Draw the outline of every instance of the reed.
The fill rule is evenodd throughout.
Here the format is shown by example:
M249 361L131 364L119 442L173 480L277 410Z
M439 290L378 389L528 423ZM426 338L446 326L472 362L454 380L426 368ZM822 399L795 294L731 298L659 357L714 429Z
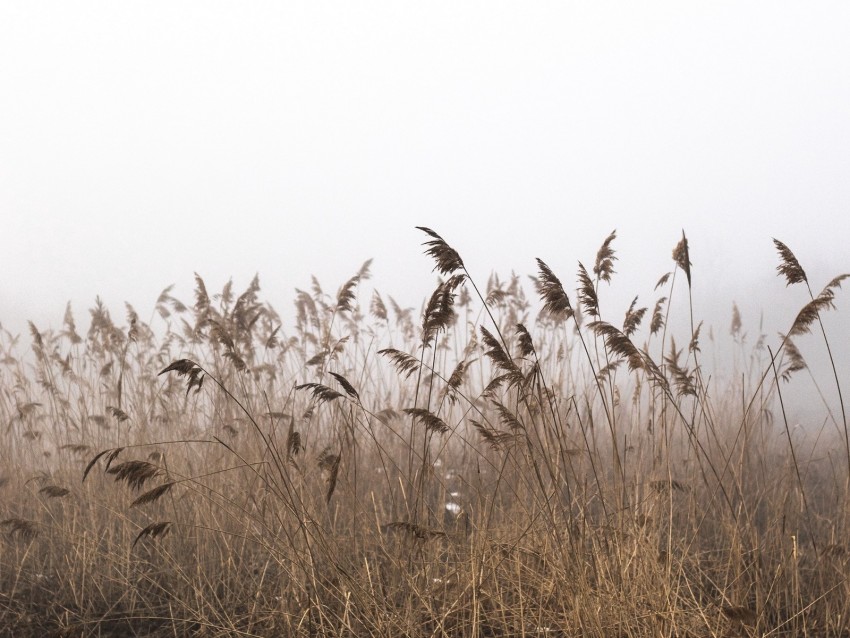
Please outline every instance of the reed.
M587 269L580 261L574 288L538 258L531 301L517 277L475 282L458 250L432 229L421 227L438 279L418 314L375 289L367 290L369 260L331 296L317 281L296 293L294 318L283 318L261 295L257 278L239 295L228 282L217 295L196 275L193 303L183 303L166 287L146 323L130 305L121 326L98 299L84 335L67 306L60 331L30 326L31 353L21 352L12 335L0 332L0 468L0 596L0 636L148 635L153 636L849 636L850 440L839 375L822 314L833 311L846 275L838 275L815 295L805 271L788 246L776 240L781 278L808 287L809 298L775 342L761 343L725 368L708 368L704 329L692 311L699 275L684 232L672 251L671 271L649 286L656 300L642 307L636 295L621 318L606 312L605 289L616 284L616 231L607 235ZM803 432L788 424L788 390L808 369L805 337L815 329L828 351L835 389L817 387L825 415ZM734 306L731 339L743 349L742 318Z

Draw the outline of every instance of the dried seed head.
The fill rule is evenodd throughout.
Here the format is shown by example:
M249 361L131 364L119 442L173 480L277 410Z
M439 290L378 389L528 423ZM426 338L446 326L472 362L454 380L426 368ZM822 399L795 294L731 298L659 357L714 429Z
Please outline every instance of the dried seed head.
M682 231L682 238L673 250L672 256L678 267L685 273L690 288L691 285L691 263L689 257L689 250L688 241L685 235L684 231Z
M458 253L445 242L442 237L432 230L426 227L417 226L416 228L428 234L432 239L424 243L428 248L425 252L435 260L436 264L435 269L444 275L451 275L457 271L465 268L462 260Z
M774 238L773 242L780 256L781 262L777 269L780 274L786 278L786 285L790 285L796 283L807 282L806 274L793 253L784 243Z

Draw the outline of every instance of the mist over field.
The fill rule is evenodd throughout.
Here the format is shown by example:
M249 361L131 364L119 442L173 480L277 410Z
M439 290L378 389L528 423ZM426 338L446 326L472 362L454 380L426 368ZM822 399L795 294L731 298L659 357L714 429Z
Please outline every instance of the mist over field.
M775 267L773 236L787 243L818 282L847 270L845 240L849 236L850 74L846 73L848 8L844 3L699 5L660 2L638 7L622 3L462 6L440 2L423 7L252 4L251 10L220 3L77 8L54 2L0 7L0 109L0 202L4 223L4 276L0 283L0 321L19 333L29 318L43 325L54 321L68 299L81 314L98 294L118 313L124 300L145 307L169 283L188 296L196 271L215 285L245 286L257 272L278 309L314 275L329 288L338 285L366 259L374 258L374 280L381 289L416 307L433 284L416 249L415 225L427 225L450 237L481 280L491 272L531 274L536 256L548 260L566 281L614 227L618 230L621 265L616 284L626 305L633 294L648 295L682 229L691 237L698 288L694 301L720 316L737 300L747 318L781 303L778 286L764 288Z
M162 638L383 637L847 638L850 634L850 259L850 50L848 2L461 3L223 2L65 3L51 1L0 6L0 638L153 636Z
M730 635L768 630L779 635L842 635L846 595L844 521L850 473L850 437L829 316L848 274L836 276L804 302L781 336L747 332L737 304L726 333L696 320L689 239L681 235L646 307L632 300L620 319L608 319L606 292L620 260L613 231L578 270L575 289L538 258L531 299L519 276L476 281L462 255L435 230L419 226L422 248L440 277L421 309L400 307L391 296L369 289L371 261L365 262L333 292L316 280L296 292L291 323L263 299L258 277L241 290L228 283L217 292L199 276L185 303L168 287L157 298L151 323L128 304L126 323L116 323L103 303L94 304L87 330L66 310L59 327L43 330L29 323L30 353L0 332L0 418L4 420L2 537L0 636L109 633L136 635L366 636L593 635ZM779 275L791 290L810 286L809 275L786 244L776 241ZM820 343L832 357L813 370L798 344Z
M702 240L689 235L692 251L694 291L692 295L696 320L703 322L703 347L708 355L704 363L719 380L740 373L739 365L762 336L766 345L778 343L809 298L805 291L789 287L777 271L779 258L769 236L762 241L769 249L752 251L759 257L745 266L738 264L740 274L717 275L729 269L729 262L745 262L747 257L708 253ZM210 269L222 278L213 280L205 270L197 270L213 291L232 281L235 288L245 288L255 274L259 277L263 298L280 313L284 333L294 328L296 290L309 290L315 279L329 294L335 292L368 257L373 275L362 283L357 296L366 307L373 290L393 298L401 306L420 313L436 280L426 256L421 255L419 231L412 227L399 230L400 236L385 246L388 253L400 253L392 262L387 256L365 254L344 266L332 259L331 264L322 263L322 252L315 252L315 273L302 273L303 279L295 282L294 275L273 270L268 277L264 272L251 273L239 275L226 274L220 266ZM176 273L171 279L156 286L129 286L126 290L103 295L92 282L93 297L89 299L25 299L24 303L10 305L0 325L11 334L19 336L20 352L26 352L29 339L28 320L41 329L60 329L66 303L70 303L82 331L88 328L89 311L98 297L119 324L123 321L127 302L159 331L165 326L154 310L155 301L166 284L174 285L171 294L189 304L195 283L191 273ZM659 277L672 268L671 247L678 241L680 230L672 229L667 246L654 255L641 254L644 245L619 231L614 246L619 253L613 280L600 288L601 308L612 323L620 321L636 295L640 305L651 305L662 294L653 288ZM493 278L506 283L517 275L529 299L528 319L533 322L541 308L532 284L535 257L548 258L572 296L576 289L575 274L578 262L590 263L606 233L569 255L559 250L551 257L530 250L522 263L510 264L515 254L496 254L481 247L473 234L467 238L472 256L492 260L503 268L493 271L488 263L478 264L466 257L470 270L486 282ZM815 385L829 381L829 362L826 350L816 336L806 335L798 340L811 372L787 387L788 396L795 398L789 407L792 421L819 425L823 406ZM845 316L849 305L840 291L835 300L835 311L824 314L823 322L833 340L833 352L844 392L850 392L850 321ZM837 275L850 269L850 264L824 264L822 255L814 254L812 267L804 264L814 291ZM737 307L741 320L740 333L732 336L733 307ZM451 228L438 230L446 237L452 237ZM140 296L141 290L154 290L146 299ZM409 246L404 250L401 237L407 238ZM686 317L679 317L681 328Z

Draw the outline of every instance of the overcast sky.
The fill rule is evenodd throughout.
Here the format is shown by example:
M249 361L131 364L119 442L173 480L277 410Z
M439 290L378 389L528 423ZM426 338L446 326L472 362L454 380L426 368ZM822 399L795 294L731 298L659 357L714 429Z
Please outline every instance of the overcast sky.
M422 255L417 224L433 227L460 251L473 274L484 282L491 271L533 273L535 256L543 258L565 282L573 282L577 259L590 263L600 242L615 227L620 260L614 286L625 299L639 293L649 305L657 276L671 268L670 253L684 227L691 241L696 303L702 311L728 313L734 299L753 314L806 301L801 291L784 291L771 238L778 237L794 249L818 289L833 275L850 270L850 3L844 2L321 2L2 2L0 9L0 323L14 331L25 331L25 319L57 328L69 299L82 323L97 294L123 319L123 301L129 301L146 317L163 287L174 282L176 296L190 301L195 270L217 291L231 276L240 290L259 272L264 296L289 317L294 288L307 288L312 273L332 292L368 258L375 257L373 286L411 306L433 288L432 263ZM839 292L838 330L850 335L850 307Z

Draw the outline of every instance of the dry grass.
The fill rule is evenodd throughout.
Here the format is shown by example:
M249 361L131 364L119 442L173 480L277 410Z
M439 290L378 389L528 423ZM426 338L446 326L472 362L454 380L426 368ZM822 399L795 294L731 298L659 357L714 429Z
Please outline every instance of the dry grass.
M421 228L441 279L417 315L374 290L365 316L359 304L368 262L331 297L314 281L310 292L297 290L294 321L285 320L260 299L257 279L240 295L229 284L212 296L199 276L191 306L163 291L147 324L128 306L127 326L118 326L99 302L86 335L79 335L69 307L61 330L43 332L31 324L32 354L19 354L9 334L1 335L0 636L662 636L850 636L849 537L850 438L835 363L822 428L793 433L786 419L785 389L806 366L803 351L789 339L818 329L829 349L821 314L832 310L844 276L834 278L802 308L775 345L756 344L744 369L707 370L702 363L700 329L690 306L692 263L684 234L673 251L673 271L662 276L648 308L632 302L622 320L604 314L602 282L616 284L614 232L603 241L590 272L580 263L577 286L571 291L543 260L536 261L540 314L517 281L492 277L482 292L471 278L459 253L431 229ZM789 285L810 283L789 247L777 241L781 273ZM743 326L736 308L731 335L738 340ZM674 335L675 312L690 328Z

